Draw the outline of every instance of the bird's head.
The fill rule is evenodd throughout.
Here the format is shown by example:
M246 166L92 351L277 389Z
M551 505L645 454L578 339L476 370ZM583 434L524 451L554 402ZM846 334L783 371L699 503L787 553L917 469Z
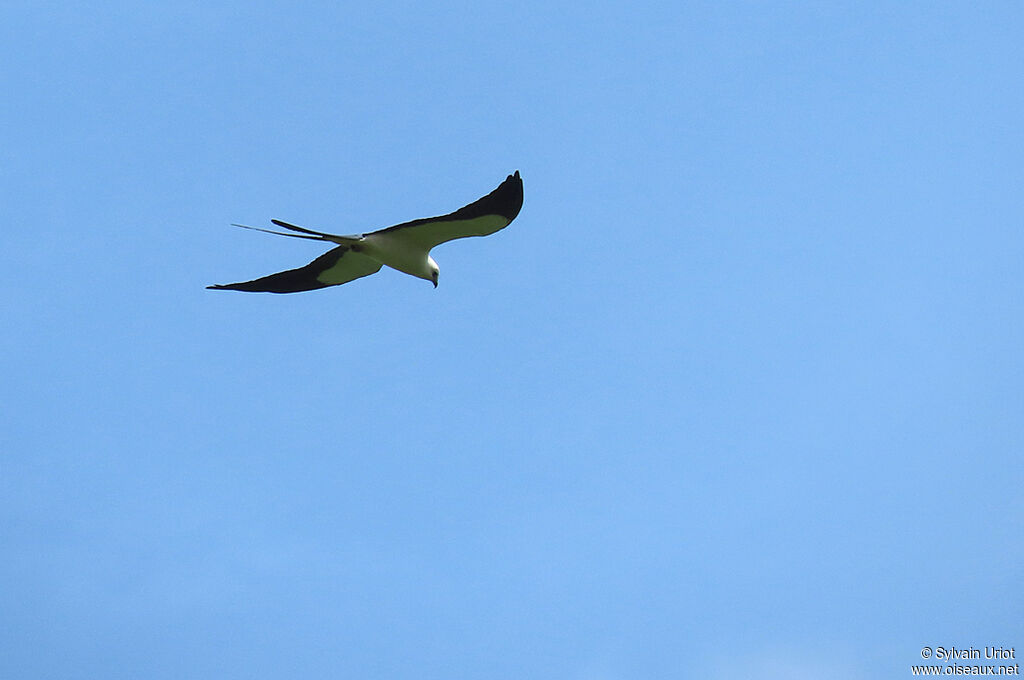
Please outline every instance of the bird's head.
M438 287L439 268L435 261L430 257L428 255L428 264L431 276L431 278L434 288Z

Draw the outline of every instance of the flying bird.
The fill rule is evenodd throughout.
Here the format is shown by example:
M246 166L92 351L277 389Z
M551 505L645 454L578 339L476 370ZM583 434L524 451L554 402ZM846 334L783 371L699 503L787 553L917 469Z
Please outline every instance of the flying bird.
M210 285L209 289L280 293L293 293L343 284L377 272L385 265L410 275L430 281L437 288L439 269L429 252L436 246L458 238L490 235L506 227L519 214L523 201L523 185L518 171L505 179L494 191L474 202L446 215L409 221L368 233L343 236L316 231L274 219L271 223L290 231L284 232L237 224L233 226L291 237L331 242L339 245L315 259L306 266L273 274L250 281L221 285Z

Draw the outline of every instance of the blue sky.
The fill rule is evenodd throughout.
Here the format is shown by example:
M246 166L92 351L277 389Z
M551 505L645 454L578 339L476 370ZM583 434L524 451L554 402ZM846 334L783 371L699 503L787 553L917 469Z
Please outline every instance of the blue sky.
M14 678L687 678L908 677L922 646L1024 646L1022 451L1024 445L1023 138L1024 9L1017 3L365 3L121 3L10 2L0 10L2 256L0 479L0 676ZM389 270L342 287L281 297L204 290L308 263L323 246L233 229L278 218L337 233L359 232L453 210L483 195L518 168L526 196L519 218L500 234L438 247L440 287Z

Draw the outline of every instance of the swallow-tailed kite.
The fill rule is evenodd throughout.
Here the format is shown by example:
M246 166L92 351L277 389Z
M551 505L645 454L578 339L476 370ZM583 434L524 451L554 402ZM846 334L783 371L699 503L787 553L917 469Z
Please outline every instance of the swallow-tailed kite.
M414 220L369 233L340 236L311 230L274 219L273 224L297 233L282 232L243 225L236 226L286 236L331 242L340 244L303 267L274 274L250 281L223 285L207 286L212 289L281 293L299 292L338 285L375 273L384 265L432 282L437 288L439 268L429 253L434 246L459 238L489 235L506 227L519 213L523 200L522 181L517 170L488 195L452 213L442 216Z

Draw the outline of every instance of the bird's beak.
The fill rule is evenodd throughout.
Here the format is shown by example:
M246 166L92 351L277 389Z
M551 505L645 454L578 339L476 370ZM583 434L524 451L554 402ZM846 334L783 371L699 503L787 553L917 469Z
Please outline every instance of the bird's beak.
M438 285L438 281L435 279L431 282L433 283L433 287L436 289Z

